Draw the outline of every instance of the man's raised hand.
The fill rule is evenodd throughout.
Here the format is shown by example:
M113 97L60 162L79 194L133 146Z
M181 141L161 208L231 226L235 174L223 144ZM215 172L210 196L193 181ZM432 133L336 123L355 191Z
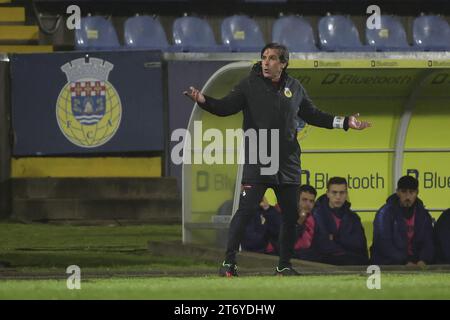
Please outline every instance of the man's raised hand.
M358 113L349 117L349 128L351 128L357 130L362 130L364 129L372 126L371 123L370 123L366 121L361 121L356 118L360 116L360 114Z
M195 102L199 103L203 103L205 102L205 98L203 94L197 89L191 86L189 89L191 91L185 91L182 93L190 98Z

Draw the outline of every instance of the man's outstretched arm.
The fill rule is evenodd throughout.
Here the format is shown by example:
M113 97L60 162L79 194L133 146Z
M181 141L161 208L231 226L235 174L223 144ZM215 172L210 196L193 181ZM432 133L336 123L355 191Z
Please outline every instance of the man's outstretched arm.
M366 128L371 127L371 123L364 121L358 121L359 113L347 117L335 116L327 113L320 110L314 105L309 97L304 90L304 97L302 101L298 115L309 124L320 127L332 129L333 128L339 128L343 129L347 131L349 128L357 130L362 130Z
M221 99L217 99L207 96L203 94L197 89L191 86L189 91L184 91L183 94L187 96L197 103L203 109L209 112L218 116L226 116L231 115L237 113L243 109L246 100L244 95L237 85L228 95Z

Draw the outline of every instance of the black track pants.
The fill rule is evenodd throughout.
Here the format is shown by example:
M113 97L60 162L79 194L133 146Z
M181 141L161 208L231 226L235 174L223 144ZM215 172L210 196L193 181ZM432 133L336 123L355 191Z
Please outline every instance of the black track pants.
M295 225L298 218L298 185L285 184L281 185L251 184L243 184L241 190L239 207L231 221L229 231L227 248L225 261L228 263L236 263L236 254L239 250L239 246L244 236L247 225L253 215L257 214L258 208L267 188L272 188L275 192L279 205L282 211L282 220L279 243L280 247L280 253L279 268L290 267L290 260L293 255L296 234L295 229Z

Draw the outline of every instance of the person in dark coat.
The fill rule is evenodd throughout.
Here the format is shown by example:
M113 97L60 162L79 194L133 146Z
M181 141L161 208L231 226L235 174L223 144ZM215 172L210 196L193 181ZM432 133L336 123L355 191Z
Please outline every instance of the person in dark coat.
M375 217L373 224L373 243L371 249L371 257L373 264L382 265L412 265L423 266L433 262L434 254L433 234L432 219L429 213L425 208L423 203L418 197L418 180L411 176L402 176L397 183L397 191L387 199L386 204L380 208Z
M296 225L296 239L294 247L294 253L293 257L298 259L305 260L316 261L318 258L311 246L313 241L315 230L315 221L312 212L315 202L317 191L311 185L302 185L299 189L299 208L298 217ZM281 224L281 213L272 216L272 219L268 226L272 226L271 237L272 239L266 249L266 253L279 254L278 237L279 231L279 227Z
M338 128L346 130L350 128L360 130L370 127L370 123L358 120L359 113L348 117L331 115L316 108L300 82L286 73L289 60L289 52L285 46L275 43L269 43L261 51L261 61L255 64L249 74L225 97L218 99L207 96L194 87L183 93L194 101L203 109L215 115L226 116L243 111L243 128L245 132L256 132L259 136L258 142L253 145L249 139L244 139L245 163L243 167L242 188L238 210L234 215L230 224L227 251L219 272L220 276L237 276L236 255L245 232L245 227L258 208L258 204L267 188L273 188L282 212L282 224L280 234L280 254L276 274L281 275L298 275L297 271L293 269L290 260L294 252L295 236L295 228L298 212L298 189L300 182L300 157L301 151L297 138L297 130L301 121L316 126L329 129ZM269 153L273 161L268 164L266 160L261 158L262 149ZM265 133L269 133L271 143L267 143ZM266 145L261 148L261 143Z
M317 192L315 188L309 185L301 185L299 193L299 216L296 227L296 241L294 247L294 257L303 260L318 261L318 255L312 247L313 240L315 235L316 223L312 212L314 207L317 194Z
M367 243L360 217L356 213L351 210L351 204L347 201L348 193L346 179L341 177L332 177L327 184L327 193L319 197L313 212L315 220L317 224L316 233L314 237L313 247L320 256L319 261L325 263L336 265L364 265L368 263L368 256Z
M442 213L434 226L435 243L436 253L436 262L440 264L450 264L450 208Z
M260 253L275 253L275 245L278 239L281 220L279 209L275 206L270 205L264 196L260 203L260 207L256 214L252 218L247 225L244 237L241 243L242 250L249 251Z

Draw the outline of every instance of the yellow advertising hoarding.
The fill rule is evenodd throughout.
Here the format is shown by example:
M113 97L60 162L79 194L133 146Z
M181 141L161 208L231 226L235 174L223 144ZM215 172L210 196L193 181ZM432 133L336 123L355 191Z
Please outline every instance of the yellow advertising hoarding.
M420 185L420 195L429 209L442 209L450 207L450 116L450 61L442 60L364 59L350 60L291 60L288 72L301 82L317 107L334 115L351 115L360 112L362 119L372 122L373 127L363 131L328 130L307 125L299 133L298 138L303 152L301 157L302 183L309 183L317 189L319 196L326 191L326 180L333 176L346 177L349 184L349 195L352 206L362 216L369 244L371 240L371 224L375 211L385 203L387 197L395 191L395 175L413 174L417 172ZM237 165L210 165L191 165L192 211L192 221L212 222L211 218L225 201L233 201ZM217 117L200 110L203 128L217 128L222 131L228 128L241 128L243 116ZM224 95L238 82L215 83L213 91L205 93L217 98ZM272 204L276 202L275 194L269 189L266 194ZM202 189L202 185L208 181L208 189ZM401 167L394 166L400 159ZM432 216L439 215L437 210Z

